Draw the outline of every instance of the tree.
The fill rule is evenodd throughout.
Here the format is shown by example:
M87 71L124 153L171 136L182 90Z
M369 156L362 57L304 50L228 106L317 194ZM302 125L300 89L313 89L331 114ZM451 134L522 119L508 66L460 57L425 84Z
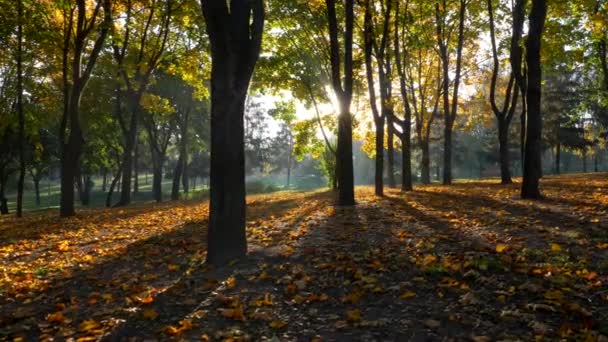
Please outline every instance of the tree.
M401 50L401 42L405 40L405 35L407 31L407 23L409 4L407 0L404 13L401 17L400 12L399 1L396 1L394 28L394 55L396 67L399 78L399 86L404 112L403 121L393 116L391 122L395 125L399 126L401 130L394 130L401 141L402 161L402 176L401 191L410 191L413 189L412 182L411 159L411 136L412 112L407 87L407 81L405 69L405 65L407 62L407 51L404 50L402 55Z
M80 118L80 100L92 73L112 22L111 0L98 1L91 10L90 3L85 0L76 0L76 7L63 7L63 37L62 66L64 94L64 110L59 132L61 151L61 183L60 216L64 217L74 215L74 186L84 140ZM92 46L87 60L84 64L86 51ZM97 37L91 42L92 33L97 31ZM103 15L102 20L97 19Z
M490 102L493 112L497 119L499 148L499 157L501 172L501 184L512 184L510 167L509 144L509 127L515 112L518 100L519 91L516 84L513 70L510 72L508 84L506 88L502 108L497 105L496 97L497 83L500 65L496 40L493 0L487 0L490 34L492 48L493 68L490 89ZM516 28L513 26L511 38L515 37L520 28Z
M369 0L366 0L365 4L364 27L364 42L366 73L370 102L375 128L375 194L378 196L383 196L384 143L385 123L387 116L387 108L390 101L386 87L388 83L385 66L385 54L388 42L391 4L390 0L386 5L382 2L382 8L386 7L384 14L384 21L380 44L376 41L374 29L374 24L372 20L372 5ZM373 71L372 53L376 46L376 58L379 72L382 113L378 110ZM392 170L389 166L388 174L392 174Z
M343 43L344 57L344 81L341 75L341 52L335 0L326 0L330 39L331 73L332 86L339 103L340 111L338 122L338 130L336 160L336 175L338 186L338 205L355 205L352 148L352 116L350 112L353 90L353 37L354 15L354 0L346 0L344 10L345 18Z
M541 98L542 92L541 47L542 37L547 11L547 5L546 0L532 0L532 7L529 18L529 32L526 44L527 81L526 98L527 105L526 128L524 151L524 160L523 181L521 191L521 198L540 199L541 195L539 188L539 181L542 175L541 155L542 151L541 143L542 133Z
M231 0L229 5L226 1L201 0L202 9L211 46L212 67L211 82L211 128L210 209L207 244L207 261L212 264L225 264L246 254L247 248L245 229L245 194L244 135L244 109L248 88L255 66L260 54L265 13L263 0Z
M468 0L459 0L458 23L458 29L456 53L456 69L452 88L453 93L451 104L450 101L450 58L449 48L451 29L447 23L448 17L448 6L446 0L436 1L436 23L437 37L442 68L443 76L442 94L443 98L444 134L443 182L443 184L451 184L452 180L452 132L458 109L458 99L462 68L462 55L465 37L464 29L465 23L465 15L467 10Z
M17 217L21 217L23 208L23 194L26 169L25 150L26 146L25 135L25 118L23 106L23 21L24 19L23 0L17 0L17 14L18 18L17 35L17 97L16 104L18 117L19 153L19 173L17 193L17 206L16 213Z
M154 73L165 54L170 30L170 26L174 9L174 4L172 0L154 0L150 3L142 3L137 7L133 0L126 0L126 17L121 36L115 27L112 45L114 58L118 69L119 80L116 90L117 109L115 112L118 118L124 138L122 169L121 198L117 205L122 206L129 204L131 200L131 181L134 163L134 151L137 143L138 129L143 109L140 103L150 83ZM127 120L123 113L122 104L122 93L126 93L127 108L130 115ZM162 7L160 13L158 7Z

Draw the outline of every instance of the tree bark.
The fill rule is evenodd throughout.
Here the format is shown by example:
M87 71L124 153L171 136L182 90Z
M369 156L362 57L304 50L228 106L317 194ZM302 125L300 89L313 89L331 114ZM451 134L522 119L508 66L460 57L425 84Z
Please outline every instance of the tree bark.
M9 211L6 196L5 198L6 179L4 174L4 170L0 170L0 214L3 215L9 214Z
M107 188L107 170L105 167L102 172L102 192L106 192Z
M390 119L393 114L387 116L388 129L387 146L387 168L388 184L390 188L396 188L396 183L394 171L395 160L394 141L394 132L392 120Z
M375 129L375 172L374 183L376 196L383 196L384 141L385 119L384 115L380 113L377 106L377 102L374 78L373 74L372 55L374 34L371 9L370 0L367 0L365 4L364 31L365 36L364 39L365 59L366 75L371 108Z
M560 169L561 159L561 144L559 143L557 143L555 151L555 173L559 175L561 171Z
M541 49L542 36L547 10L547 5L546 0L532 0L532 8L529 19L529 32L526 44L526 56L528 81L526 99L527 97L527 107L526 137L524 149L524 169L521 193L521 198L538 199L542 197L539 188L539 183L542 173L541 156L542 150L541 146L542 132L541 102L542 88Z
M508 122L504 119L498 119L499 151L499 155L501 174L501 184L511 184L512 182L510 168L509 136L509 126Z
M245 210L246 206L244 140L244 110L248 87L260 53L265 14L263 0L232 0L229 7L224 1L201 0L202 9L211 46L212 67L211 76L211 149L210 172L210 209L207 239L207 263L218 265L223 265L245 256L247 251L247 243L245 231Z
M430 175L430 155L429 142L427 138L422 141L421 148L422 155L421 162L421 184L431 184Z
M137 195L139 192L139 144L136 137L136 142L134 147L133 168L134 175L133 184L133 195Z
M179 200L179 195L180 183L182 175L184 161L183 160L183 155L180 154L173 173L172 185L171 200Z
M395 1L395 13L394 46L394 53L399 81L401 96L404 107L404 117L403 122L393 118L392 122L401 126L402 132L399 136L402 144L402 174L401 191L411 191L413 188L412 183L411 160L411 120L412 114L407 91L406 78L404 67L405 62L402 58L400 42L400 36L402 33L399 28L399 1ZM406 13L407 11L409 2L406 2ZM405 22L402 29L405 34ZM404 56L407 56L407 51L404 51Z
M112 206L111 201L112 203L112 196L115 188L121 176L122 172L121 173L122 168L119 164L119 167L110 185L107 196L106 195L106 200L105 204L108 208Z
M35 198L36 206L39 207L40 207L41 203L40 194L40 179L39 177L35 177L33 180L35 192Z
M65 31L65 43L63 53L64 109L59 135L61 148L60 169L61 175L60 216L65 217L74 215L74 185L84 140L80 123L80 117L79 112L82 93L90 77L111 25L112 15L111 0L98 1L94 12L97 16L100 7L103 7L104 16L103 23L98 25L99 29L99 34L93 44L88 61L83 71L83 53L87 45L87 38L93 27L95 18L86 19L87 4L85 0L76 0L78 12L75 27L73 27L72 14L70 16L67 29ZM72 31L75 31L73 44L71 85L67 82L68 78L67 60L70 56L69 52ZM65 138L68 121L70 126L69 135L66 143Z
M22 217L24 184L26 168L25 153L25 119L23 109L23 70L22 66L23 58L23 0L17 0L18 16L17 39L17 108L19 127L19 174L17 188L17 206L16 213L17 217Z
M353 38L354 16L354 0L346 0L344 6L345 10L344 41L344 84L342 84L341 73L340 69L341 63L338 29L335 0L326 0L329 26L330 44L331 73L332 85L340 105L340 113L338 119L338 128L336 166L336 177L338 189L338 205L355 205L354 192L354 180L352 150L352 116L350 112L353 86Z
M490 92L490 103L498 124L499 156L501 175L501 184L512 184L510 167L509 144L509 127L513 118L518 100L519 91L516 82L513 67L511 71L510 77L505 94L502 109L498 107L496 100L496 89L500 66L495 35L495 26L494 19L493 0L487 0L489 17L490 35L492 48L493 68ZM512 39L522 30L513 26L512 31ZM512 56L517 52L511 51Z

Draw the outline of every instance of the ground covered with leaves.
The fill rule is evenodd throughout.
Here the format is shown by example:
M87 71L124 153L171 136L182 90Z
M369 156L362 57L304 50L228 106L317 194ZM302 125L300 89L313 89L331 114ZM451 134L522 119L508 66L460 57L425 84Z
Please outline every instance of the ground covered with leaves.
M74 218L58 219L55 212L29 214L22 220L4 216L0 221L0 340L180 340L226 341L439 340L490 340L576 339L608 342L608 174L546 177L542 183L546 200L535 202L518 199L518 185L501 186L492 181L459 183L451 187L437 186L418 187L411 194L389 189L385 198L374 197L372 188L357 189L358 206L346 208L333 206L332 192L286 193L249 197L248 204L249 258L219 270L204 265L207 203L186 202L136 206L124 209L82 211Z

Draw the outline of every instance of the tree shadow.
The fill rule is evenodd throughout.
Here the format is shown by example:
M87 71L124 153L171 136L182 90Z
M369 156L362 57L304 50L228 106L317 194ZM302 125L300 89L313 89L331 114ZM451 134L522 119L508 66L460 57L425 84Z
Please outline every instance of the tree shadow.
M100 260L81 261L64 269L62 273L51 275L27 294L5 293L0 297L0 336L22 336L26 341L49 335L62 339L78 333L80 324L86 320L94 320L101 325L100 329L108 331L123 325L135 317L142 320L142 310L157 308L158 319L152 320L143 319L150 331L156 333L166 322L191 310L217 287L225 274L214 272L200 267L205 257L206 241L206 222L201 217L200 220L182 223L164 232L126 245L116 246L112 255ZM290 212L306 203L329 200L328 193L319 192L274 201L271 197L253 197L248 208L247 222L285 219L290 220L295 219ZM167 208L169 204L148 208L132 208L109 210L112 219L125 220L153 211L162 211ZM48 314L60 312L65 319L53 318L47 323ZM30 275L24 281L38 281L43 275ZM92 223L99 222L104 217L91 217ZM202 204L188 203L185 210L192 206Z

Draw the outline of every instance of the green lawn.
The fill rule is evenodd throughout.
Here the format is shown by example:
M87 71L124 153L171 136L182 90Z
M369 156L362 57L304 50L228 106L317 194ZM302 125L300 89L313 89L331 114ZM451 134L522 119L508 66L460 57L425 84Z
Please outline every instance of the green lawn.
M59 207L60 193L60 185L57 179L49 182L46 178L40 182L40 206L36 206L35 193L33 183L26 180L23 205L25 211L30 211L57 208ZM146 183L146 175L139 175L139 193L133 195L132 199L134 203L144 203L153 201L152 190L152 175L148 175ZM94 185L91 194L89 207L101 207L105 206L107 192L102 191L102 177L93 177ZM205 185L199 179L197 182L197 189L187 194L182 193L182 198L190 199L195 198L204 198L207 194L207 190ZM163 193L163 200L169 200L171 192L172 183L172 179L163 179L162 187ZM16 192L11 192L7 194L9 210L12 212L16 209ZM120 195L119 189L115 189L113 196L113 204L117 201ZM81 207L80 202L76 196L76 206Z

